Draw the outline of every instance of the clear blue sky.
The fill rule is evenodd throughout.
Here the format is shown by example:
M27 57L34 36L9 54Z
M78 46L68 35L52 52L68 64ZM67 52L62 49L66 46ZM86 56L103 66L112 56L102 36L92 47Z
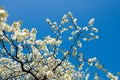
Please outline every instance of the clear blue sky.
M8 12L9 14L8 23L10 23L10 25L13 21L22 20L23 20L23 27L25 27L30 28L35 27L39 30L39 34L37 34L41 37L50 33L51 33L51 30L47 23L46 25L45 19L48 17L53 21L60 21L60 20L65 12L66 13L70 10L77 19L78 17L79 23L77 23L81 26L87 25L88 22L90 18L94 17L96 21L95 22L95 26L99 29L99 33L100 39L95 41L87 42L85 43L85 47L83 44L84 51L82 52L86 53L84 55L88 57L92 57L96 56L101 63L105 64L105 67L111 72L115 72L120 71L120 28L120 0L0 0L0 6L3 5Z

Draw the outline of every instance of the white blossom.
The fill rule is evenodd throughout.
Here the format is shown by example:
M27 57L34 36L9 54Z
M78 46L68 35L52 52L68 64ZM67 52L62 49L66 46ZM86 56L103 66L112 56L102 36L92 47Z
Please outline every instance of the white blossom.
M68 22L67 15L65 14L62 19L61 23L62 25L67 22Z
M15 32L16 31L20 31L21 23L21 21L17 21L19 22L14 22L11 27L12 27L12 31Z
M2 22L6 22L8 15L6 11L4 9L0 8L0 21Z
M42 40L37 40L34 42L38 45L42 44Z
M97 74L95 74L94 79L95 80L99 80L99 78Z
M0 14L6 13L5 12L5 10L1 9L0 10Z
M63 41L58 40L57 39L57 42L55 38L51 38L50 36L47 36L45 40L44 40L46 44L55 44L59 46L62 42Z
M7 24L3 23L5 25L2 25L2 30L9 32L13 29Z
M14 51L14 46L11 46L11 52L13 55Z
M36 28L32 28L31 33L32 34L36 34L37 32Z
M90 33L91 36L94 36L94 33Z
M98 31L98 29L96 28L91 28L91 30L97 33Z
M75 27L73 26L69 26L70 29L73 29Z
M85 31L88 31L88 27L83 27L84 32Z
M52 78L54 75L52 71L47 71L47 78Z
M81 28L82 27L77 26L76 25L77 30L79 30L80 32Z
M88 59L88 64L91 66L93 66L93 62L97 61L97 58L95 57Z
M77 41L78 47L81 48L82 48L82 43L79 41Z
M111 79L112 80L118 80L118 76L114 76L112 73L108 72L107 77Z
M84 63L83 61L81 64L80 64L78 69L81 70L83 69Z
M49 18L47 18L46 21L51 27L52 25L52 24Z
M73 47L73 53L71 53L75 56L77 53L77 48L75 47Z
M95 36L95 39L99 39L99 36Z
M65 80L72 80L70 75L69 74L65 74L64 79Z
M74 22L76 25L77 19L78 18L74 18L73 20L73 24Z
M85 80L88 80L90 76L90 73L88 73L85 78Z
M76 34L75 31L72 31L71 35L74 36Z
M72 40L73 40L73 37L70 37L67 39Z
M61 34L69 29L67 28L62 28L62 30L60 30L60 32Z
M93 17L91 20L90 18L89 25L92 26L93 24L95 19Z
M68 16L72 19L73 19L73 16L71 12L68 12Z
M83 38L83 41L87 41L87 38Z

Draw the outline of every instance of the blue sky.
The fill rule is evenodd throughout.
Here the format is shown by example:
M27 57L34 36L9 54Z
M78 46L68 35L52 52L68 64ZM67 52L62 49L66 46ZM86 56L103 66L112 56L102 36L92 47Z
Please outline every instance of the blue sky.
M47 23L45 21L46 18L48 17L53 21L61 22L60 21L63 15L69 11L71 11L76 18L78 18L78 25L83 26L87 25L88 22L90 18L94 17L95 19L95 26L99 29L99 33L100 39L95 41L87 42L85 43L85 47L83 44L84 51L83 51L85 56L89 57L93 57L96 56L101 63L105 64L105 68L106 68L111 72L115 72L120 71L120 62L119 64L120 58L120 25L119 27L120 23L120 0L0 0L0 6L4 6L6 10L7 10L9 14L8 23L12 24L13 21L23 20L23 25L21 26L31 29L32 27L36 27L39 31L39 34L37 34L41 37L50 33L51 33L51 30Z

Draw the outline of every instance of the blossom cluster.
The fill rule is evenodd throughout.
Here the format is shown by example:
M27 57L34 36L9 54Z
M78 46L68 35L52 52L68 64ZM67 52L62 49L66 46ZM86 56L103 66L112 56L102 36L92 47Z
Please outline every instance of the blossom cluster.
M51 35L45 36L43 40L41 39L36 39L37 31L34 27L30 31L26 28L21 29L21 26L22 22L20 21L12 22L14 23L10 26L7 22L8 13L3 9L5 8L0 8L0 48L0 77L4 80L31 80L80 80L88 80L90 76L90 74L87 69L84 72L83 68L85 61L91 66L96 66L96 68L101 69L104 73L105 71L102 65L100 65L96 57L88 59L84 58L82 54L79 50L82 46L82 42L84 41L88 41L96 39L100 38L99 37L99 36L95 34L98 32L98 28L93 27L94 22L94 18L93 18L89 21L87 26L83 27L79 27L77 24L77 18L74 18L71 12L68 12L68 14L65 14L62 19L60 24L59 26L57 22L52 22L47 17L46 21L50 26L56 35L55 38L50 36ZM64 32L66 32L67 31L71 31L69 36L68 37L68 41L73 41L69 49L67 50L63 50L61 49L63 41L62 37ZM111 79L112 80L118 80L118 76L114 76L111 72L107 72L107 77ZM72 55L74 59L78 62L79 66L80 67L76 67L76 65L71 62L69 56ZM95 74L94 79L95 80L99 80L99 78L97 74ZM71 25L67 27L64 27L65 23L66 25L67 23L71 23ZM60 56L60 54L61 53L64 55ZM78 68L77 70L75 69Z

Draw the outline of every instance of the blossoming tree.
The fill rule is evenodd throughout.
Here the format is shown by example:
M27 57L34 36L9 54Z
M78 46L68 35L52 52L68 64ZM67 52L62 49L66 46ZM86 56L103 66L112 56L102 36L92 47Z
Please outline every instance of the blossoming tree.
M109 79L114 80L118 80L118 77L119 73L115 75L114 75L105 69L102 64L100 64L96 57L91 58L87 58L83 57L83 53L81 52L82 44L85 41L89 41L94 40L99 38L99 36L97 35L98 29L94 27L93 28L94 18L92 18L89 22L87 26L83 27L79 27L76 22L77 22L77 19L73 17L72 13L68 11L68 14L65 14L62 19L60 24L58 26L57 22L53 22L53 24L47 17L46 22L49 24L53 31L55 35L55 37L51 37L50 35L47 36L42 39L36 39L37 30L34 27L30 32L28 29L24 28L21 29L21 21L17 21L10 25L7 22L8 13L1 6L0 11L0 61L0 78L3 80L54 80L88 80L90 75L89 68L83 69L83 68L86 62L88 67L94 66L99 70L101 70ZM64 49L62 48L62 44L64 41L63 37L65 32L69 32L71 36L66 36L70 42L70 45L68 49ZM99 77L97 72L93 72L95 73L91 75L94 75L93 79L95 80L99 80L102 78L100 77ZM71 57L77 62L78 66L77 65L70 61Z

